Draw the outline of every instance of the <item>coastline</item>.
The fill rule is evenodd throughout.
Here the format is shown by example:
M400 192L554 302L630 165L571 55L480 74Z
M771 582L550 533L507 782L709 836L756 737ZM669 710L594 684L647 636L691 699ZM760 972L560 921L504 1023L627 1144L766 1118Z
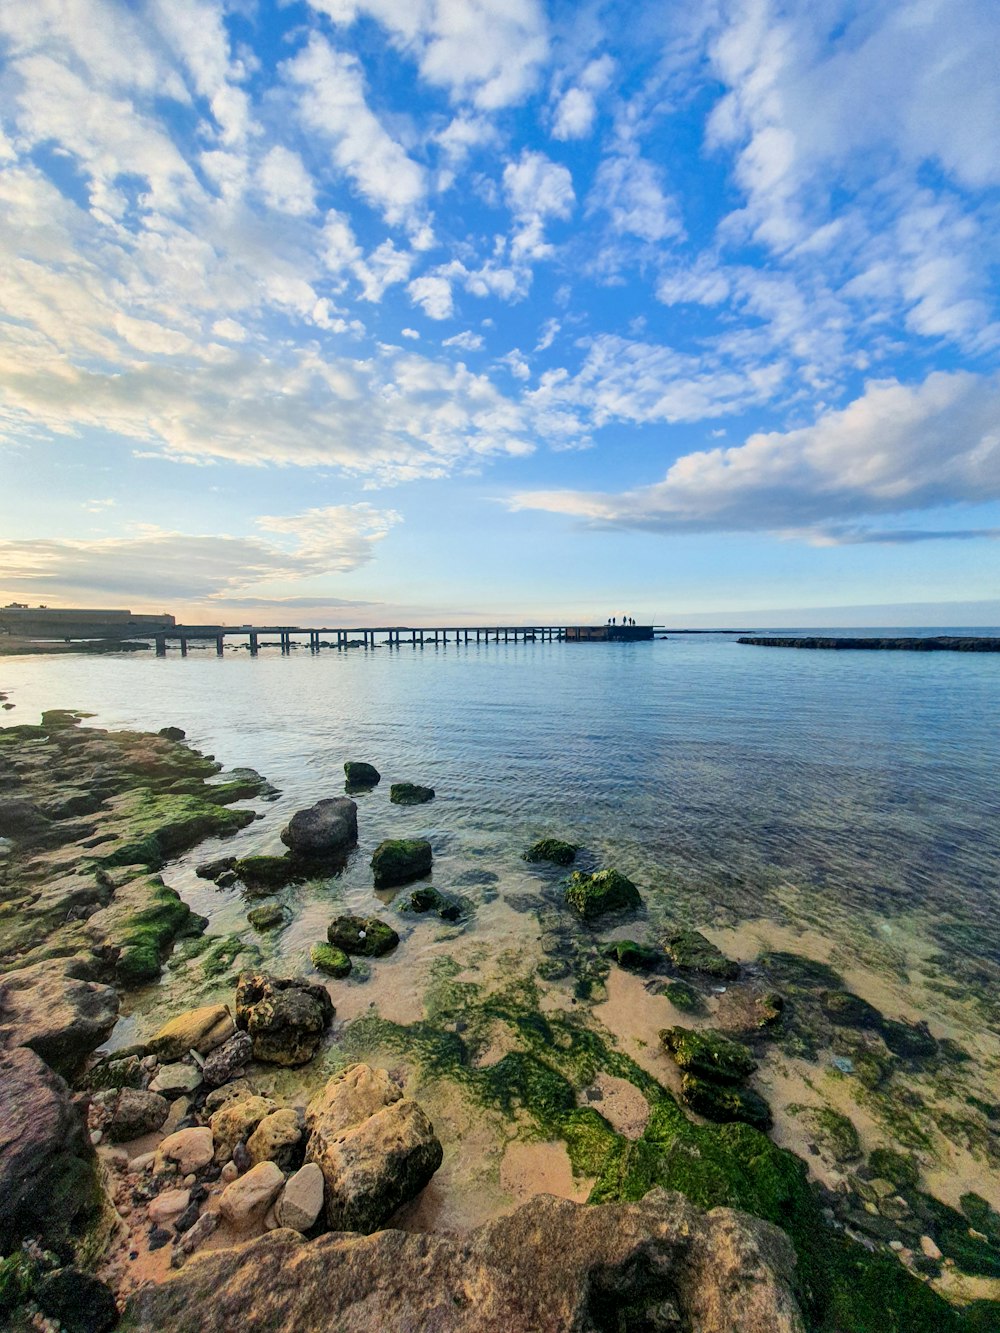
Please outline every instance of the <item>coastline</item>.
M374 909L401 930L401 948L344 982L322 982L338 1009L331 1036L310 1063L298 1069L254 1068L251 1075L272 1097L299 1107L351 1060L389 1065L404 1091L428 1107L445 1147L445 1165L395 1225L444 1235L500 1217L541 1189L604 1201L633 1198L653 1182L682 1187L701 1206L728 1201L768 1215L758 1179L737 1183L747 1168L719 1125L680 1110L681 1072L658 1038L663 1027L719 1032L746 1045L759 1065L750 1083L772 1106L772 1142L798 1150L822 1193L792 1194L841 1242L891 1268L890 1285L926 1279L959 1299L1000 1295L983 1273L961 1278L954 1257L928 1255L898 1223L906 1219L897 1203L882 1211L882 1197L894 1200L969 1261L969 1223L959 1212L935 1214L925 1197L955 1208L983 1166L972 1150L996 1152L988 1114L975 1108L966 1115L967 1150L958 1143L958 1107L972 1097L987 1106L977 1068L996 1056L995 1045L959 1054L951 1031L936 1023L933 1038L920 1028L921 1012L861 961L843 969L828 939L762 921L704 931L733 977L682 966L661 945L644 909L581 923L563 904L565 868L540 863L534 900L506 901L494 873L472 865L460 913L497 927L511 947L497 949L444 918L404 915L396 896L384 894ZM43 726L0 730L10 783L58 804L6 859L3 977L85 953L92 975L68 981L118 989L129 1021L129 1045L144 1046L163 1022L195 1004L230 1003L240 973L267 965L268 937L249 928L214 938L168 886L154 884L156 867L209 837L235 836L254 819L246 801L266 795L267 783L255 773L218 781L218 764L165 736L99 733L65 711L43 717ZM910 1187L865 1199L867 1159L877 1146L902 1151L932 1194ZM712 1178L678 1176L664 1145L684 1143L722 1155ZM635 973L606 956L607 946L641 937L658 954L648 973ZM95 746L116 786L89 811L78 758L93 766ZM136 911L157 917L154 941L123 936ZM145 1275L167 1276L169 1260L143 1248ZM948 1117L955 1155L943 1158L935 1115ZM765 1019L759 1004L775 987L784 1000L780 1016ZM125 1291L129 1265L120 1248L107 1273ZM694 994L693 1009L679 1010L669 995L680 981ZM829 1253L800 1252L800 1264L837 1269ZM412 960L428 937L436 944L430 966ZM977 1191L997 1207L996 1171ZM858 1143L843 1128L823 1110L849 1115ZM223 1229L205 1242L211 1250L234 1238ZM280 889L245 902L247 909L281 897ZM539 924L533 946L518 925L526 920ZM129 915L115 913L115 899L132 894ZM52 760L57 754L68 769L56 787ZM249 885L225 888L240 903ZM945 1085L939 1103L925 1100L939 1083ZM128 1222L129 1246L136 1249L136 1222ZM898 1261L886 1237L901 1240ZM772 1153L761 1135L753 1151ZM949 1307L935 1306L939 1329Z

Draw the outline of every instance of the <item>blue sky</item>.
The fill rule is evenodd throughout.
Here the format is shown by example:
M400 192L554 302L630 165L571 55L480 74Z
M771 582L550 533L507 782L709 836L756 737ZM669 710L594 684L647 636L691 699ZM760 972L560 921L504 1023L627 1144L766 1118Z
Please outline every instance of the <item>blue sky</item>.
M380 623L489 619L722 618L871 606L910 623L953 623L951 603L995 621L1000 597L1000 319L996 308L1000 189L1000 10L993 0L687 0L674 4L544 4L537 0L133 0L6 0L0 17L0 600L170 609L189 619Z

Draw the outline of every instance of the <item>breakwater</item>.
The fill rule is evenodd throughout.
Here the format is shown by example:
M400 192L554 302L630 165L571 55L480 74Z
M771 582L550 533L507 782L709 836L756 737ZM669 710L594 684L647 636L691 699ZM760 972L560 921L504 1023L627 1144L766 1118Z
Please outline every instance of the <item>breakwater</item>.
M896 650L913 651L1000 652L1000 637L972 636L896 637L825 637L803 636L785 637L763 636L742 636L736 642L744 645L786 648L844 650Z

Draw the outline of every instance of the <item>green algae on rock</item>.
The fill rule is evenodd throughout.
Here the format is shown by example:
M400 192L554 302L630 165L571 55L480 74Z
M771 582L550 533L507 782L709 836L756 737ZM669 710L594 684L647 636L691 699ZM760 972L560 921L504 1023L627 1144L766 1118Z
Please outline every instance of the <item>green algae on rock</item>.
M667 984L664 992L671 1003L676 1008L685 1013L696 1014L704 1012L705 1006L703 998L694 988L684 981L674 981Z
M393 804L402 805L414 805L427 803L435 797L435 788L407 782L392 784L390 790L390 800Z
M401 910L408 910L421 914L433 911L441 919L447 921L458 921L462 915L462 904L443 895L431 886L423 886L412 893L406 903L401 904Z
M291 856L256 855L237 859L232 867L238 877L250 890L277 890L294 879L302 877L301 869Z
M255 930L262 931L274 929L285 924L288 918L288 911L281 904L269 903L250 910L247 917L250 924Z
M255 816L252 810L226 808L192 795L159 794L145 788L137 788L113 799L114 820L119 834L112 848L101 847L94 859L108 867L141 864L157 869L170 857L190 848L206 838L229 836L252 823Z
M899 1189L914 1189L919 1182L919 1167L912 1155L900 1153L894 1150L876 1147L869 1155L869 1166L874 1176L887 1179Z
M756 1070L757 1063L749 1049L713 1030L694 1031L680 1026L661 1030L660 1038L678 1066L684 1071L716 1082L739 1083Z
M195 914L173 889L165 885L159 876L141 876L116 885L111 902L88 919L87 929L107 950L116 951L115 976L120 984L127 987L137 986L156 979L161 974L163 962L175 941L182 936L200 934L207 924L204 918Z
M585 919L589 920L614 911L641 907L641 899L636 886L625 876L612 868L589 874L579 871L574 871L566 882L565 895L566 902Z
M676 967L683 971L695 971L724 980L735 980L739 974L739 964L728 958L700 932L686 929L671 933L664 942L664 947Z
M376 917L363 918L352 915L342 915L330 923L327 934L329 943L346 953L369 957L381 956L395 949L399 943L399 936L388 924Z
M310 960L316 969L336 978L343 978L350 974L352 967L352 962L349 956L341 949L329 943L319 942L312 946L310 952Z
M650 971L656 968L662 960L663 956L659 950L627 939L612 942L604 948L605 956L612 959L625 969L635 971Z
M563 867L572 864L578 850L577 846L556 838L544 838L536 842L523 853L522 859L528 862L535 863L547 861Z
M857 1130L850 1118L829 1106L809 1106L792 1103L786 1109L791 1115L800 1117L807 1123L815 1138L819 1149L835 1162L840 1164L858 1161L863 1155Z
M708 1119L721 1123L734 1122L745 1123L765 1132L771 1128L773 1121L770 1108L764 1098L751 1089L719 1084L684 1072L681 1083L682 1101L693 1110Z
M419 877L429 872L432 865L432 846L426 839L385 839L376 849L371 859L371 867L374 873L376 888L394 886Z

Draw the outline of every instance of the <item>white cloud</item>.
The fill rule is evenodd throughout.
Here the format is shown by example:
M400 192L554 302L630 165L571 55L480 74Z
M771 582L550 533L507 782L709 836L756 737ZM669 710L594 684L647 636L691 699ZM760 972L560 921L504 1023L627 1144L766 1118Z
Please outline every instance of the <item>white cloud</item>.
M554 318L550 318L543 324L541 333L535 347L536 352L547 350L553 343L561 328L560 322Z
M269 207L292 216L309 216L316 209L315 186L299 155L281 145L275 145L266 154L258 168L257 179Z
M632 235L649 242L658 242L683 235L677 202L662 191L662 170L635 152L625 151L603 159L596 174L594 186L588 201L588 211L602 210L608 213L613 230L620 235Z
M524 150L519 160L507 164L503 173L503 184L508 203L519 224L511 242L511 253L516 262L541 259L552 253L552 246L544 240L545 222L550 218L567 219L576 203L571 174L565 166L555 163L543 153Z
M468 351L473 351L482 349L484 342L482 335L476 334L471 331L467 330L443 340L442 347L456 347Z
M401 331L401 336L413 340L419 340L420 336L418 331L408 327L404 327Z
M572 492L527 492L514 497L514 506L576 515L598 524L661 531L716 531L769 530L826 542L869 539L851 523L866 515L884 515L957 504L972 504L1000 498L1000 377L985 379L966 372L934 372L921 384L908 387L895 380L869 382L862 396L843 409L824 412L813 425L793 430L752 435L741 445L687 454L672 465L661 482L619 494Z
M305 48L284 66L285 76L298 91L298 112L304 128L330 142L333 162L352 180L360 195L374 208L379 209L391 224L412 220L427 190L424 170L408 156L401 144L393 138L369 107L366 99L363 69L355 56L335 50L324 38L314 33Z
M364 14L373 18L389 32L396 47L414 58L425 82L447 90L455 101L467 100L482 111L492 111L522 102L534 87L549 50L543 9L537 0L309 0L314 8L328 15L335 23L348 25Z
M556 103L553 117L552 136L559 140L577 140L587 137L591 131L597 112L596 96L608 86L615 69L615 60L606 55L589 63L582 72L578 82L563 92Z
M441 320L452 317L453 312L453 299L451 283L443 276L425 275L410 282L407 289L413 303L420 306L428 317L437 320Z

